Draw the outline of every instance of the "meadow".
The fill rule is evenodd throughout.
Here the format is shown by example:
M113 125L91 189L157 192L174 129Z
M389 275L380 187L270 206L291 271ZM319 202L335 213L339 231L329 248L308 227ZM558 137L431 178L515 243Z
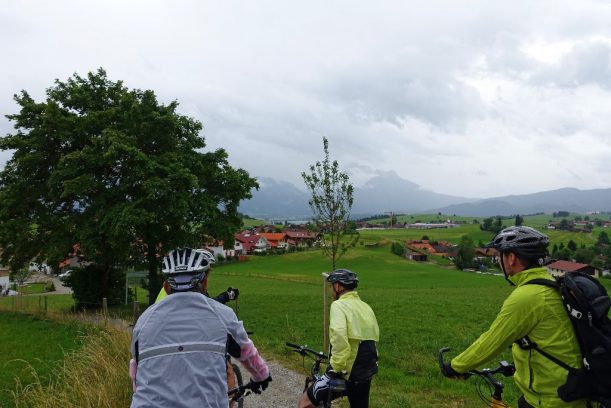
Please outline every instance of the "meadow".
M437 364L437 351L444 346L450 346L457 352L467 346L489 325L510 289L504 280L497 276L468 273L429 264L416 264L391 254L389 244L373 248L357 248L340 260L340 265L358 271L361 282L360 296L376 311L381 333L380 350L380 373L373 384L372 406L436 407L448 404L457 407L477 406L477 397L472 384L448 380L440 376ZM241 292L239 315L245 322L247 329L254 331L253 339L263 351L296 368L300 367L301 360L287 351L284 342L289 341L322 349L323 282L321 272L329 270L329 263L317 250L278 257L257 257L248 262L216 268L210 280L211 292L215 294L215 289L230 286L239 287ZM515 392L509 384L507 396L515 403Z
M361 234L364 240L375 241L379 239L387 239L400 241L407 239L419 239L426 235L429 239L438 241L443 240L458 243L462 235L468 235L476 245L481 242L485 244L493 238L494 234L488 231L481 231L480 224L473 221L482 222L483 217L468 217L422 214L402 215L397 217L399 222L407 222L412 223L416 221L435 223L449 219L453 221L465 222L457 227L438 229L404 229L362 230ZM550 249L555 244L559 245L562 243L566 246L571 239L579 246L591 246L596 243L600 232L605 231L609 234L609 230L602 227L594 227L591 232L576 232L545 229L549 222L559 222L560 218L554 218L549 213L532 216L524 216L524 224L538 229L548 235L551 241ZM514 219L504 219L502 225L509 226L514 225ZM603 220L609 220L611 216L607 214L595 216ZM370 222L388 222L390 218L380 218Z

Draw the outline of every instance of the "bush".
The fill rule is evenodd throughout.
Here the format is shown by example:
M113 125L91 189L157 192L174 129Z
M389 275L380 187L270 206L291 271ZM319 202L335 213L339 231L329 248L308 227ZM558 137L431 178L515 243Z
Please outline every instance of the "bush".
M106 296L108 306L123 304L125 295L125 272L114 268L110 270L106 284L103 283L105 273L98 265L91 265L84 268L74 269L72 273L69 277L64 279L64 285L72 289L76 309L94 309L102 307L102 299ZM134 300L128 298L128 302ZM103 290L105 285L107 290Z
M56 291L56 289L53 281L47 281L45 287L45 291L48 292L52 292Z
M405 250L403 245L397 242L392 242L391 248L391 252L399 256L403 257L405 253Z

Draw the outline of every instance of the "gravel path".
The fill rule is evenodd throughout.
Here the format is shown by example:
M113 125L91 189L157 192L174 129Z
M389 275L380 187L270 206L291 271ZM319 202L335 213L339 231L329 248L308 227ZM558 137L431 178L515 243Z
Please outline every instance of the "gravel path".
M259 395L251 394L245 397L244 404L245 408L288 408L297 407L297 403L302 391L305 379L305 374L297 373L284 367L274 360L268 360L267 362L271 372L272 380L267 390ZM245 377L244 381L248 381L248 374L246 370L242 368L242 372Z

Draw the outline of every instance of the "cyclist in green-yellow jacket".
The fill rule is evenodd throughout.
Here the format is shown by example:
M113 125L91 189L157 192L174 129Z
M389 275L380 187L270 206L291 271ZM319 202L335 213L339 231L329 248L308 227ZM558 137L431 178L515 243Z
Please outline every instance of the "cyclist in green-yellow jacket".
M463 378L464 374L488 361L511 346L516 370L514 380L522 395L518 402L518 408L584 408L588 406L586 401L563 402L556 392L567 380L568 371L530 347L526 347L518 340L526 338L544 351L572 367L581 368L581 356L578 342L558 291L545 285L525 284L534 279L554 279L542 265L547 253L549 240L547 236L532 228L524 226L504 228L487 246L498 250L499 264L508 281L517 287L505 301L499 313L489 329L484 333L467 349L443 367L442 372L448 377Z
M331 305L330 312L329 334L331 346L331 352L330 365L326 374L320 380L313 383L303 394L299 402L299 408L317 407L321 402L326 401L330 392L334 394L330 388L329 380L331 376L345 372L346 384L346 393L351 408L368 408L371 380L378 370L378 358L376 344L379 340L379 329L375 315L370 306L362 301L355 290L358 284L357 274L347 269L337 269L328 276L327 281L332 284L334 301ZM332 400L340 395L332 395Z

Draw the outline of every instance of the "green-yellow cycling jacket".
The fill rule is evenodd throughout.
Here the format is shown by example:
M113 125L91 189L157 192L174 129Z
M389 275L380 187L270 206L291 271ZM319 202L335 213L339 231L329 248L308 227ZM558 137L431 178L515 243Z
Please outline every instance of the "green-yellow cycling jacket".
M484 333L466 350L451 361L452 368L460 373L479 367L512 345L513 358L516 368L514 379L517 386L524 395L527 402L535 407L553 408L586 407L586 401L566 403L557 396L557 389L566 382L568 372L535 350L523 350L513 341L527 336L543 350L569 365L576 368L581 367L581 354L572 326L557 289L535 284L524 285L528 281L539 278L552 279L545 268L533 268L517 273L509 278L517 287L506 299L499 313L489 329Z
M333 302L330 309L330 323L329 330L330 342L332 346L332 353L330 363L334 370L340 372L345 370L348 374L346 378L348 378L356 357L360 341L369 340L379 341L379 329L375 315L370 306L361 300L356 291L350 291L341 295L339 299Z

